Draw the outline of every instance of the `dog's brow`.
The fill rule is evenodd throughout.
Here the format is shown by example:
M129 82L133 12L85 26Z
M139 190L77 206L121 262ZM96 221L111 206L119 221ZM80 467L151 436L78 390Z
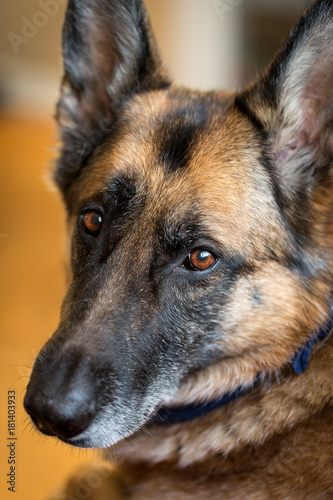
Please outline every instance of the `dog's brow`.
M185 222L186 216L181 224L172 226L171 224L159 221L156 227L156 231L160 247L164 251L168 253L180 252L186 250L198 240L207 237L200 225L196 222L189 220Z
M137 185L133 176L125 175L118 175L118 176L111 178L104 183L104 188L98 190L81 200L79 207L80 211L88 206L99 205L106 207L114 206L114 208L125 209L133 198L135 197L137 190ZM143 197L141 195L141 201L143 201Z
M194 217L192 212L187 214L183 214L181 223L177 223L169 220L158 221L156 227L156 234L160 249L162 253L171 254L175 254L187 251L195 246L200 246L211 245L223 256L231 261L237 260L238 262L242 259L236 250L227 247L215 239L205 224L201 222L199 217ZM245 264L244 258L241 265Z
M110 180L107 185L106 194L113 197L126 197L126 198L134 196L136 189L136 182L133 176L125 175L118 175Z

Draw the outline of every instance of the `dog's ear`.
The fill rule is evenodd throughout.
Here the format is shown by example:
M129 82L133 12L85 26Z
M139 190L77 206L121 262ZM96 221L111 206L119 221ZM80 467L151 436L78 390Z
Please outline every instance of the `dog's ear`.
M83 163L95 147L99 144L114 122L115 116L122 103L132 94L165 87L168 83L166 76L161 66L155 42L151 33L149 20L142 0L69 0L63 30L63 53L65 74L63 80L60 98L57 109L57 118L62 135L63 147L55 174L55 181L64 193Z
M323 175L329 175L329 168L333 157L333 2L329 0L318 0L308 9L293 30L285 45L261 79L250 88L236 97L236 105L243 110L262 131L268 144L268 163L277 184L289 204L300 200L311 199L318 184L323 184Z

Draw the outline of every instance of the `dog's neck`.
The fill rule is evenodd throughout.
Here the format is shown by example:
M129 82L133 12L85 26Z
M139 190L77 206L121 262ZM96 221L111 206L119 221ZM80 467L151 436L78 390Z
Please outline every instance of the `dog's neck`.
M311 412L315 413L333 400L333 391L331 382L333 374L333 349L332 334L333 322L331 317L329 323L322 329L296 354L290 368L286 367L286 376L279 379L267 378L241 390L230 404L219 405L198 418L191 418L185 422L158 424L150 423L131 437L119 443L115 447L105 451L107 458L113 460L117 458L130 463L143 461L151 464L166 461L177 462L180 467L203 460L212 453L227 454L231 452L235 453L247 445L260 445L263 439L267 439L309 418ZM208 387L214 374L213 370L206 373L206 383ZM252 367L248 366L248 375L256 378ZM322 383L319 391L313 381L320 379ZM325 339L325 348L317 341ZM214 376L221 378L221 371ZM307 367L311 353L311 365Z
M180 423L195 419L203 416L210 412L235 400L252 390L262 379L262 374L258 374L252 384L248 386L241 385L234 390L225 393L212 400L206 402L202 402L183 405L176 407L162 407L151 419L151 424L166 425ZM291 368L294 373L298 375L304 373L307 369L313 347L316 342L323 340L331 333L333 326L333 312L332 312L326 325L313 334L311 338L295 355L291 363Z

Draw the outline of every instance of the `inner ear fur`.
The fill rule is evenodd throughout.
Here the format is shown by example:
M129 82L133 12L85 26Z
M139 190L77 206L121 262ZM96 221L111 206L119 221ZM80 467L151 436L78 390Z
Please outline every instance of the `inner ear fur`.
M236 100L247 106L265 132L268 146L269 157L273 164L277 181L287 199L292 200L299 196L312 197L315 189L326 180L333 158L333 143L332 139L333 125L333 2L326 0L320 0L313 3L293 29L289 38L260 80L247 90L237 96Z

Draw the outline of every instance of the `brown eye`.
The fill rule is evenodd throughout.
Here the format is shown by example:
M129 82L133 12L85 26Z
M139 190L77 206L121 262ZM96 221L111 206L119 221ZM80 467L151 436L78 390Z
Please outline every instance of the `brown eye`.
M84 231L88 234L94 236L98 236L99 233L101 229L103 221L102 215L97 211L93 210L86 212L81 215L81 225Z
M191 270L200 271L204 271L210 269L216 262L216 257L210 252L206 250L200 248L191 252L188 256L185 261L185 267Z

